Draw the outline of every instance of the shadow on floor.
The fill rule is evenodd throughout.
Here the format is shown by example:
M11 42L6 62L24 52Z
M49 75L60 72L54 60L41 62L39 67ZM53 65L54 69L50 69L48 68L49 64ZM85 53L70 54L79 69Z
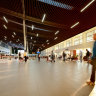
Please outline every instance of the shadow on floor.
M72 96L89 96L92 91L94 87L93 86L85 85L84 86L78 89L77 90Z

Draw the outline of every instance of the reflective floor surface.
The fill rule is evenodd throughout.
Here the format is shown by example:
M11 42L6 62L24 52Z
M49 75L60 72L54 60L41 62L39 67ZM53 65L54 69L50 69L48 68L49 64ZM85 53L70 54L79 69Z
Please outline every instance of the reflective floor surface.
M21 62L19 64L18 60L0 60L0 96L89 96L89 95L94 87L86 85L86 82L89 78L91 74L91 65L90 65L86 63L85 62L81 63L78 61L70 61L64 62L60 60L56 60L56 62L55 63L47 62L47 61L42 59L40 63L36 60L29 60L27 63ZM91 94L90 96L92 96Z

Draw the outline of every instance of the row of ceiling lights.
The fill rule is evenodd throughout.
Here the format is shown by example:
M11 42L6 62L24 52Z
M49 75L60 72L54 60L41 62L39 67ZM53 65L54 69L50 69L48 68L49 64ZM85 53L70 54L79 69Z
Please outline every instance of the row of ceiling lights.
M90 6L95 0L92 0L92 1L88 3L85 7L80 10L80 12L82 12ZM71 29L78 25L79 23L80 22L76 22L75 24L70 27ZM56 31L55 35L57 35L59 32L60 31ZM50 40L48 40L46 41L48 45L51 43L47 42ZM58 39L58 37L55 37L54 40ZM47 15L44 15L44 19L45 17ZM43 22L43 19L42 20ZM43 46L44 48L44 45Z
M8 21L6 17L4 15L3 18L6 23L8 23ZM13 31L12 37L14 38L16 35L15 31L14 33ZM4 23L3 27L6 29L7 29L7 27ZM7 36L4 36L4 40L7 40ZM15 41L18 42L21 40L19 39L17 40ZM22 43L18 44L21 45L22 45ZM9 42L12 43L12 41Z
M86 9L94 2L95 2L95 0L91 0L85 7L80 10L80 12L82 12ZM71 29L78 25L80 22L76 22L75 24L70 27Z
M45 19L46 15L47 14L44 14L41 22L43 23ZM35 26L33 24L32 26L32 30L34 30ZM40 35L37 33L36 36L37 37ZM43 43L42 45L44 47L45 47ZM33 42L36 43L36 41ZM42 49L41 46L40 49ZM32 41L32 36L31 39ZM49 40L48 39L48 41L49 41Z
M88 3L85 7L80 10L80 12L82 12L90 6L95 0L92 0L92 1ZM80 22L76 22L75 24L70 27L71 29L78 25L79 23ZM42 24L44 22L46 15L47 14L44 14L42 20ZM8 21L3 15L3 19L4 19L7 24L8 22ZM60 31L56 31L55 35L57 35L59 32ZM35 27L33 26L35 25L32 25L32 29L33 31ZM48 39L47 41L46 41L48 45L50 44ZM3 25L6 30L7 28L7 26L5 25ZM55 37L54 40L58 39L58 37ZM37 32L36 36L38 37L39 35ZM15 42L19 42L20 40L19 39ZM14 37L14 35L16 34L12 35L13 39ZM43 47L46 47L44 45L43 43ZM36 43L36 41L33 42ZM6 37L5 40L7 39ZM32 37L31 38L32 40Z

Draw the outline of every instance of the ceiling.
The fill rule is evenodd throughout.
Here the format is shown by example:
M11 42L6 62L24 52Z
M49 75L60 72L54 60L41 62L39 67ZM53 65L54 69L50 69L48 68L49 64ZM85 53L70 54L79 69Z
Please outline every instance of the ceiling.
M94 1L87 9L82 12L80 12L81 9L85 7L88 3L92 1L93 0L24 0L25 9L25 13L26 17L25 16L26 24L26 29L27 39L30 52L31 51L35 51L39 48L41 48L41 50L43 50L56 44L69 38L86 30L95 26L96 26L96 1ZM20 43L24 44L23 28L23 13L22 4L22 0L0 0L0 40L7 43L11 41L13 41L10 43L13 43L19 46L21 46ZM79 24L73 28L69 28L77 22L79 22ZM41 22L44 14L46 14L46 16L44 22ZM7 19L8 21L8 23L5 22L3 18L4 15ZM14 31L16 34L13 39L12 35ZM56 30L57 32L59 29L59 32L56 36L55 34ZM34 25L34 30L31 29L32 25ZM7 27L7 29L4 28L4 23ZM7 40L4 39L4 36L7 36ZM38 32L39 36L37 37L36 35ZM59 37L55 40L54 39L55 37ZM18 38L20 40L17 42ZM45 41L50 40L47 42ZM32 40L31 38L32 36Z

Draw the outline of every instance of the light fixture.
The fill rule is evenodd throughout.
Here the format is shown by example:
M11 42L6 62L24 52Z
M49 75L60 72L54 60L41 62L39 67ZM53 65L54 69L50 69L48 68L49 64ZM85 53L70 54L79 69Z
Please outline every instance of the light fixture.
M49 45L51 43L46 43Z
M7 26L5 25L2 26L6 29L7 29Z
M56 31L55 35L57 35L59 32L60 31Z
M18 42L18 41L19 40L15 41Z
M90 6L95 0L90 0L92 1L88 3L84 8L79 11L82 12Z
M14 38L14 35L11 36Z
M12 41L9 42L12 43Z
M4 38L7 38L7 36L4 36Z
M33 42L36 43L36 41Z
M41 45L44 46L44 44Z
M49 42L49 40L46 40L46 42Z
M47 14L44 14L42 20L42 22L44 22L46 15Z
M36 36L38 37L39 35L37 32Z
M17 33L13 32L14 35L17 35L15 34Z
M54 40L55 40L59 37L55 37Z
M31 38L32 40L32 37Z
M32 30L34 30L34 25L32 25Z
M4 19L7 24L8 22L8 21L4 15L3 18Z
M17 40L20 41L20 39Z
M80 23L78 22L76 23L70 27L71 29L78 25Z

